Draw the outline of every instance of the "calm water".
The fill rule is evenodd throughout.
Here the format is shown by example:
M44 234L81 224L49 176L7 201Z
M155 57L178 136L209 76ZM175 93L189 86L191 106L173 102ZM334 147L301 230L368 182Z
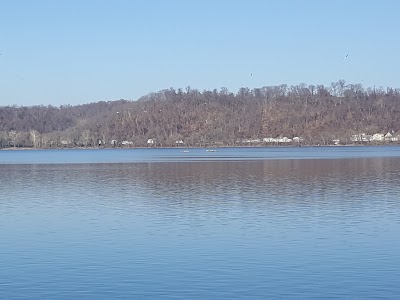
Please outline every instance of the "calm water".
M185 153L180 149L30 151L0 151L0 299L291 299L397 299L400 293L400 147L317 147L319 148L219 149L216 153L194 148Z

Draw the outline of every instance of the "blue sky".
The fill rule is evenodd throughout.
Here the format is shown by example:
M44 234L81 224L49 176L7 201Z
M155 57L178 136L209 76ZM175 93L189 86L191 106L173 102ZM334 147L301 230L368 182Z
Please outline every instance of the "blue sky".
M75 105L103 100L130 99L134 100L145 94L167 88L184 88L189 85L200 90L226 87L235 93L241 86L250 88L281 84L329 84L340 79L353 83L361 83L365 86L399 87L400 53L400 42L398 38L400 2L396 0L356 1L289 0L263 1L202 0L197 1L159 0L138 1L132 0L34 0L0 0L0 105L55 105L70 104Z

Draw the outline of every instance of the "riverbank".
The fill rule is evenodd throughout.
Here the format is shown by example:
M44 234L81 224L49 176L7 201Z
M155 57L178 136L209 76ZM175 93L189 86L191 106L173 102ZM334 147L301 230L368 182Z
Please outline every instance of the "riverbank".
M218 146L196 147L71 147L49 148L44 148L22 147L14 147L0 148L0 151L12 151L33 150L31 151L40 150L102 150L106 149L110 150L115 149L212 149L235 148L290 148L313 147L373 147L396 146L400 146L400 143L392 143L388 144L384 143L385 144L357 144L335 145L318 145L320 144L312 145L262 145L240 146Z

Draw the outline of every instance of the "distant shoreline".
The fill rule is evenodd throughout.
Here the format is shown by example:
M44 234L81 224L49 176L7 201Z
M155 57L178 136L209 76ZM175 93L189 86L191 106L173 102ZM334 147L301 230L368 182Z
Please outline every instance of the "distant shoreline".
M372 147L395 146L400 146L400 143L394 144L358 144L336 145L288 145L254 146L234 146L196 147L80 147L58 148L44 148L22 147L16 147L0 148L0 151L23 151L27 150L31 151L40 150L102 150L139 149L201 149L212 149L235 148L291 148L314 147Z

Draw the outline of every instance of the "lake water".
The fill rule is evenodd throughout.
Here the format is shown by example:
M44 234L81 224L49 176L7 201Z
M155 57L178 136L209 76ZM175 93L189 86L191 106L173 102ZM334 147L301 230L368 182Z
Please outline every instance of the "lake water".
M223 148L213 152L200 149L69 150L0 151L0 299L393 299L400 296L400 147L303 147L299 148Z

